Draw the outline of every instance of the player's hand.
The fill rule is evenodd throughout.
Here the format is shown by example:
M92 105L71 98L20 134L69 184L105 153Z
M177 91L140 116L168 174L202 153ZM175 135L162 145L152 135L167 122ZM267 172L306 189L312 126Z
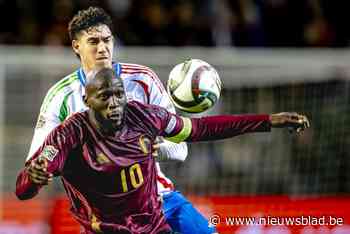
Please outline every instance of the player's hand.
M310 123L307 117L303 115L297 114L299 113L289 112L281 112L283 113L272 114L270 115L270 119L272 127L279 128L287 128L291 131L295 131L298 133L304 130L309 127L310 127Z
M157 137L153 145L152 146L152 154L154 157L158 157L159 156L160 144L160 143L164 142L163 141L161 137Z
M157 143L153 145L152 146L152 156L154 157L158 157L158 151L160 147L160 145L161 144Z
M46 185L50 182L52 181L53 175L47 171L48 164L47 159L46 159L42 157L39 157L34 160L31 163L27 168L30 180L34 183L38 185Z

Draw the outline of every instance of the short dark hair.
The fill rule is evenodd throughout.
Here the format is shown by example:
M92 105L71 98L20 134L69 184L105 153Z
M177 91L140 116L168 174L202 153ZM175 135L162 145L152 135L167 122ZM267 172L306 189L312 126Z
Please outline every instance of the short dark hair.
M72 19L69 23L68 29L69 35L71 41L77 39L77 34L82 31L94 26L99 26L97 25L103 24L107 25L112 32L113 30L113 26L111 17L101 8L97 7L88 7L90 8L84 10L80 10Z
M102 68L100 69L94 69L87 74L87 82L85 86L85 92L86 94L90 93L89 89L90 90L95 87L97 81L103 80L104 81L116 79L119 79L122 85L123 85L123 83L120 77L115 73L114 69L110 68Z
M103 68L99 70L98 70L95 75L94 79L108 79L119 78L118 75L117 77L115 71L111 68Z
M121 80L120 76L117 75L114 69L105 67L101 68L96 68L87 73L86 76L88 82L101 79L119 79Z

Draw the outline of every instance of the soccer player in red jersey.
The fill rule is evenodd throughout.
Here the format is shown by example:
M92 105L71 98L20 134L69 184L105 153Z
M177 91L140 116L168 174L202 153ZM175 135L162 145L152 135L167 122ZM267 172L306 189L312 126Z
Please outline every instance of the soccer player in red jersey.
M83 112L74 114L50 133L42 145L34 154L20 173L17 179L16 188L16 194L18 198L23 200L33 198L42 186L40 177L60 176L72 205L72 210L75 217L82 226L85 234L100 233L171 233L170 227L166 222L161 209L161 203L157 194L155 158L152 147L156 140L157 136L162 136L174 142L216 140L251 132L268 132L273 127L287 127L300 131L308 127L309 123L305 116L294 113L283 113L267 115L226 115L197 118L185 118L169 112L160 106L146 105L136 101L127 102L122 80L116 76L113 70L108 68L103 68L87 83L84 100L89 109Z

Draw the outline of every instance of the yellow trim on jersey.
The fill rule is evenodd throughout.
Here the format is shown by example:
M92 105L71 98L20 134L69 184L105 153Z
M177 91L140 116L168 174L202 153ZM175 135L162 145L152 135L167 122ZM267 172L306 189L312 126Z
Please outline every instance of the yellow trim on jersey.
M93 214L92 213L91 224L91 228L97 233L103 233L100 227L101 222L99 221L98 221L97 217Z
M192 130L192 123L190 119L189 118L181 117L181 118L183 121L183 127L181 131L176 135L171 137L166 138L166 139L175 143L178 143L182 142L187 139L190 135Z

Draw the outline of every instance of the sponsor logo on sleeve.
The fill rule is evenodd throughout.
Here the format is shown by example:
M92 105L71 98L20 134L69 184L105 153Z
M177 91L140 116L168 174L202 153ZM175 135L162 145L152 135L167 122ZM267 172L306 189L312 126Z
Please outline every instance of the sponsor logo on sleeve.
M111 162L105 154L101 153L100 152L97 156L96 161L97 159L97 161L100 165L104 164L109 163Z
M37 129L41 128L45 125L46 121L46 118L41 114L39 114L39 115L36 126L35 128Z
M46 145L48 146L45 146L40 156L45 158L49 160L49 161L53 161L53 160L56 156L58 152L58 151L55 147L51 145Z

